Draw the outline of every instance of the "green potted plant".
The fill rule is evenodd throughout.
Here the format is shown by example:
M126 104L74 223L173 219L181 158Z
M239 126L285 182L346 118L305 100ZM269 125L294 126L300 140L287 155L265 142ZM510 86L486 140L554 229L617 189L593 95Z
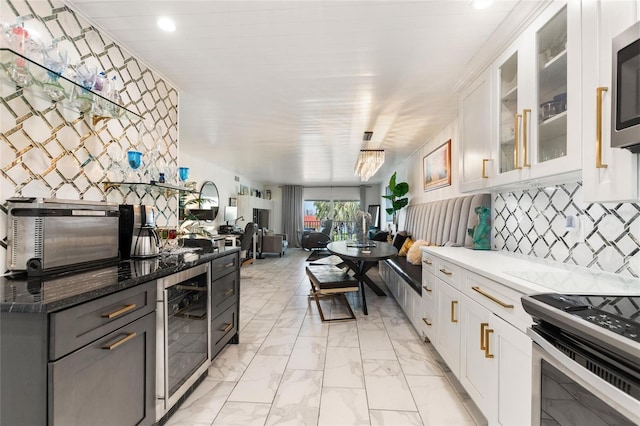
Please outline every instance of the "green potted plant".
M388 195L384 195L382 197L391 201L391 207L386 209L387 214L392 215L394 227L397 226L397 212L408 205L408 198L404 196L409 192L409 186L407 182L402 182L396 183L396 172L394 172L389 181L388 185L390 194Z

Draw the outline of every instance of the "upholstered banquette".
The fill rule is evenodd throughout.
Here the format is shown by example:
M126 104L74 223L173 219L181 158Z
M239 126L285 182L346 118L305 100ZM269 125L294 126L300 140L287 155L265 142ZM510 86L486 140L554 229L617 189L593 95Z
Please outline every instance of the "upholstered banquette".
M427 241L430 245L447 246L459 246L472 247L473 239L468 235L467 230L474 227L479 221L474 209L479 206L491 207L491 199L489 194L477 194L473 195L406 206L404 220L400 219L399 231L405 230L414 241L421 239ZM406 257L398 256L384 261L392 270L411 286L413 290L420 294L422 290L422 269L420 264L414 265L408 262Z

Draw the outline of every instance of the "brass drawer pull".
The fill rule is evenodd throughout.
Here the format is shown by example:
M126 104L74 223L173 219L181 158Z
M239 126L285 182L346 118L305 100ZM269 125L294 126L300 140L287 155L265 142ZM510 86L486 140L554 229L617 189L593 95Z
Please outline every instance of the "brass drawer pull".
M107 350L112 350L132 339L136 337L137 333L134 332L129 334L123 338L112 344L102 346L102 349Z
M528 124L527 115L531 113L531 109L523 109L522 118L523 116L523 167L528 167L532 166L528 162Z
M422 262L429 266L431 266L433 263L429 260L425 260Z
M597 99L596 102L596 151L595 155L596 159L596 168L607 168L609 165L602 163L602 150L603 146L602 139L602 104L603 92L609 91L607 87L598 87L596 90Z
M233 328L233 324L232 323L228 323L219 331L225 332L225 333L229 331Z
M428 318L422 318L423 322L428 326L430 326L433 324L426 319Z
M477 292L494 302L505 308L512 309L513 309L515 305L506 303L487 293L478 286L472 286L471 289Z
M135 309L136 308L136 304L129 304L115 311L109 313L105 313L100 316L108 319L112 319L119 316L131 311Z
M428 292L432 292L432 289L428 288L427 286L423 286L423 289L427 291Z
M230 288L226 290L224 294L226 296L228 296L234 293L234 288Z
M486 166L487 162L491 161L491 159L483 159L482 162L482 178L485 179L489 178L489 177L486 173Z
M455 307L458 303L458 301L451 301L451 322L453 323L457 323L458 321L455 317Z
M235 266L235 262L231 261L233 262L228 263L223 265L224 268L227 268Z
M449 276L452 275L452 272L445 270L447 269L442 268L438 270L440 271L440 272L444 274Z
M490 324L486 323L481 323L480 326L480 349L481 351L485 351L486 350L485 341L484 335L485 329Z
M485 354L485 358L494 358L494 355L490 353L490 344L489 335L495 331L492 329L486 328L485 330L485 334L484 338L485 342L485 350L484 348Z

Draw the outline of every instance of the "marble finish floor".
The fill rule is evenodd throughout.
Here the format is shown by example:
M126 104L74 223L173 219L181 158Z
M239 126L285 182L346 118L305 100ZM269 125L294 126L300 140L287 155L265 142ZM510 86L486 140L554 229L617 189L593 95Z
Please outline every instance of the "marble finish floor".
M364 316L358 297L349 297L358 321L327 323L321 321L315 302L308 299L309 283L305 273L307 253L300 249L289 249L284 257L268 257L241 268L240 344L226 346L210 366L208 376L168 421L167 425L364 425L475 425L464 403L444 376L444 371L423 342L392 296L379 297L367 289L368 316ZM323 310L330 315L343 315L344 308L330 300L323 300ZM381 283L376 271L368 273Z

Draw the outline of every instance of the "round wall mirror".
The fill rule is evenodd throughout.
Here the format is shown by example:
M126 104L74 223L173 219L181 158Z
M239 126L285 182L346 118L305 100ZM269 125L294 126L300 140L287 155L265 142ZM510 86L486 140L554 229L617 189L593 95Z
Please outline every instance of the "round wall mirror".
M199 197L200 201L199 205L199 209L204 210L213 210L213 217L209 220L215 220L218 212L219 206L219 195L218 190L216 186L213 182L209 181L205 181L201 188Z

